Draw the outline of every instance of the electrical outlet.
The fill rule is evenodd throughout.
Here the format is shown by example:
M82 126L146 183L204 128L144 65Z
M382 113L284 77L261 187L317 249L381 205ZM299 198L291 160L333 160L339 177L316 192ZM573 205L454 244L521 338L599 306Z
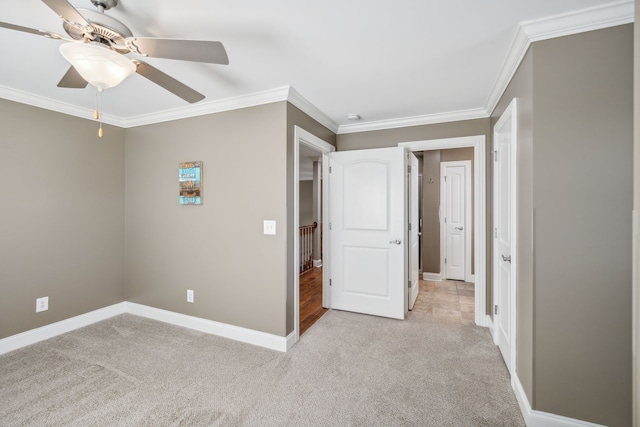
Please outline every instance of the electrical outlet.
M263 225L263 233L266 235L275 235L276 233L276 221L274 220L264 220Z
M36 300L36 313L49 310L48 309L49 301L49 297L48 296L46 297L37 298Z
M188 289L187 292L187 302L192 303L194 303L194 291Z

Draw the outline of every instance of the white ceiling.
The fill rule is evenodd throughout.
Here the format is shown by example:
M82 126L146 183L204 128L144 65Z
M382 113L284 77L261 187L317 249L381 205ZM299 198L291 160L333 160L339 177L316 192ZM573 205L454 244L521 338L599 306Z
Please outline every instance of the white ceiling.
M344 0L303 1L297 0L192 0L185 2L170 0L120 0L120 4L106 13L126 24L136 36L217 40L226 46L230 62L227 66L149 58L144 60L207 96L199 108L200 113L235 99L263 98L274 89L289 87L316 108L334 131L349 128L348 113L358 113L362 118L358 124L387 123L409 118L485 116L521 22L609 4L611 0L396 0L392 1ZM94 89L64 89L55 87L69 66L57 51L61 41L0 28L0 97L90 116L94 106ZM145 117L172 117L182 111L191 115L189 104L138 75L134 75L117 87L105 91L102 105L105 115L115 123L135 123ZM60 18L39 0L1 0L0 21L63 34ZM70 0L76 8L94 9L89 0ZM632 10L633 0L617 2Z

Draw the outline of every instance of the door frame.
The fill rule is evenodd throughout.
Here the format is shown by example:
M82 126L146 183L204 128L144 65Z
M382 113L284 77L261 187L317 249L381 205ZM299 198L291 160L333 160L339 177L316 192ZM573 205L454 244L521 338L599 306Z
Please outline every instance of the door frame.
M300 304L299 300L300 296L300 284L299 279L300 271L299 252L300 248L299 233L299 181L300 165L299 161L300 149L300 145L302 144L318 151L322 155L337 150L334 146L298 126L294 126L293 157L293 233L293 260L292 264L293 272L293 288L294 326L292 342L288 345L288 349L298 342L300 337ZM328 200L328 187L322 185L322 200ZM325 216L323 205L323 219ZM327 250L326 244L322 246Z
M510 168L510 177L511 181L510 192L510 209L511 259L511 285L512 290L509 300L509 317L510 326L509 330L510 354L510 373L516 373L516 360L517 318L516 314L517 306L517 268L518 264L517 243L517 150L517 99L514 98L494 125L493 130L493 145L497 139L498 133L511 133ZM492 245L493 293L493 302L499 301L499 290L496 272L499 254L496 245ZM498 323L494 321L492 331L493 339L497 346L499 342ZM510 128L504 128L508 119L512 120ZM495 216L496 208L496 198L493 202L493 211ZM492 146L492 154L495 153L495 146ZM495 170L492 176L495 182Z
M446 279L446 266L444 260L446 257L446 226L444 221L446 205L442 201L446 194L446 182L443 178L445 173L446 166L465 166L465 234L465 281L474 283L475 279L471 272L471 239L471 220L473 213L471 209L472 200L471 181L471 160L462 160L460 161L449 161L440 163L440 181L441 185L440 192L440 255L440 269L443 280Z
M480 326L492 327L491 317L487 314L486 305L486 264L487 260L486 241L486 147L486 135L476 135L474 136L405 142L398 143L399 146L405 147L411 151L425 151L456 148L472 147L474 151L474 217L475 245L474 243L475 287L475 323Z

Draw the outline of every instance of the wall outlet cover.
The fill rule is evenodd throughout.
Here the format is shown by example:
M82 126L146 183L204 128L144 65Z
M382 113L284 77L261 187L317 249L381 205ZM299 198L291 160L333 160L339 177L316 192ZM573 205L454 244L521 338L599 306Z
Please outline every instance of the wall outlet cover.
M267 235L275 235L276 233L276 221L274 220L264 220L264 234Z
M37 298L36 300L36 313L49 310L48 309L49 301L49 297L48 296L46 297Z

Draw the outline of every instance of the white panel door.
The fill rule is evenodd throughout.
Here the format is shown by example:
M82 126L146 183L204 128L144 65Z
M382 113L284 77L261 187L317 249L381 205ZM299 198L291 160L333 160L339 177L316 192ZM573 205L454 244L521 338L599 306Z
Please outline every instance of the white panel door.
M409 239L409 255L408 259L409 263L409 310L412 310L419 292L419 196L419 165L418 160L414 154L408 153L409 158L408 189L409 217L408 231Z
M513 191L512 166L512 137L511 130L513 117L504 117L504 119L498 122L494 131L494 249L493 257L494 285L494 324L497 329L497 335L496 340L508 369L512 370L512 344L513 328L511 312L514 295L511 256L512 252L513 230L512 223L513 219L512 204Z
M466 280L467 231L468 217L470 208L468 198L469 187L470 161L463 162L443 162L441 169L441 180L443 184L442 201L444 208L444 254L445 258L444 271L444 279Z
M330 291L330 308L394 318L403 319L407 310L407 281L405 232L406 228L405 149L400 147L329 153L329 223Z

